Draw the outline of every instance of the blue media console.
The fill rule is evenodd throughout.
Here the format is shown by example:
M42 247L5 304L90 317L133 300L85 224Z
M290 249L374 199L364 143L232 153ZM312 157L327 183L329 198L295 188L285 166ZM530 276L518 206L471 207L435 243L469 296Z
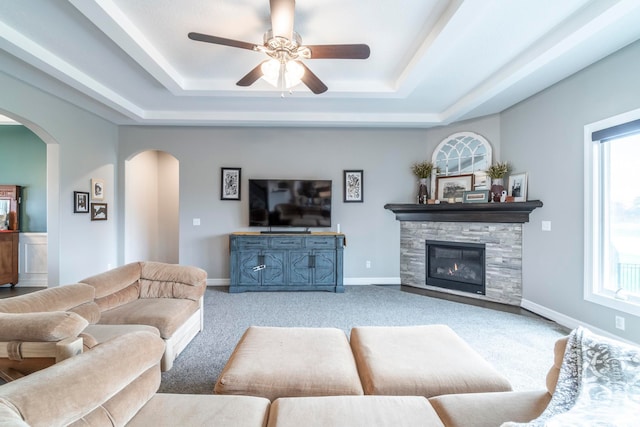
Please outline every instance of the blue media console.
M330 291L339 293L344 292L343 277L343 252L345 244L345 236L339 233L323 232L296 235L288 234L263 234L259 232L239 232L230 234L230 292L261 291Z

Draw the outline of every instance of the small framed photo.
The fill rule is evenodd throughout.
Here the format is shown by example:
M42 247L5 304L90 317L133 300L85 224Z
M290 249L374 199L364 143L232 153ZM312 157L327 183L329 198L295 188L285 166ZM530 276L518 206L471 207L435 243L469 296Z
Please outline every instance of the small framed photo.
M89 192L73 191L74 200L73 205L74 207L73 213L89 213Z
M472 191L463 191L463 203L488 203L489 201L490 190L476 190Z
M221 200L235 200L239 201L241 198L241 168L229 168L223 167L221 170Z
M94 200L104 200L105 194L104 196L105 186L104 180L100 179L91 179L91 199Z
M108 219L107 210L107 203L91 203L90 207L91 219L93 221L106 220Z
M453 203L463 201L463 195L465 191L471 191L473 188L473 174L463 174L465 175L445 176L439 176L436 180L436 195L438 200Z
M363 202L363 170L344 170L344 186L343 190L344 198L344 202Z
M514 199L515 202L525 202L527 199L527 173L520 173L516 174L509 175L508 190L508 195L515 198Z

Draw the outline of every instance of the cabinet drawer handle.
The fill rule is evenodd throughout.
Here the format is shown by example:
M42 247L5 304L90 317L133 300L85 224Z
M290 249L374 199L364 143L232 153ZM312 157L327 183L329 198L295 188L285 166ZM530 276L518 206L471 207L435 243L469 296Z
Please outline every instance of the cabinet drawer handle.
M310 255L309 258L309 268L315 268L315 255Z

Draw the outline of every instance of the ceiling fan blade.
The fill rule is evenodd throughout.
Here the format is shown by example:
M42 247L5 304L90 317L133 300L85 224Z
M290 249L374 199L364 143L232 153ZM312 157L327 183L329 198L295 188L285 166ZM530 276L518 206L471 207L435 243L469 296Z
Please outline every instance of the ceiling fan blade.
M304 84L315 94L320 94L325 92L328 88L306 65L298 61L298 62L305 70L304 74L301 79Z
M237 82L236 85L246 87L251 85L263 76L262 64L267 61L263 61Z
M367 59L370 55L370 49L368 45L364 44L344 44L342 45L312 45L306 46L311 52L310 59L337 58L342 59Z
M194 32L190 32L188 35L189 38L196 41L200 41L210 43L251 50L255 50L256 45L251 43L235 40L214 36Z
M295 0L270 0L270 4L272 31L274 37L283 37L291 41L293 37L293 28L295 12Z

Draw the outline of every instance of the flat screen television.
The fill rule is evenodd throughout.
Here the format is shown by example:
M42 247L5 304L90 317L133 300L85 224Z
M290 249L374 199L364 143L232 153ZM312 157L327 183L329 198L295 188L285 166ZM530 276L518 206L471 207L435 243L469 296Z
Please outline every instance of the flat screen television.
M249 226L278 227L331 227L331 206L332 180L293 180L271 179L249 179Z

